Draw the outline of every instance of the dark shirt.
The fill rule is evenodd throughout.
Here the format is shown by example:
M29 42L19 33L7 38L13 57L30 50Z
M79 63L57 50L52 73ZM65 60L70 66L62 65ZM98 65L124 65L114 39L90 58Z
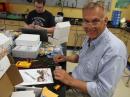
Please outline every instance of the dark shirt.
M51 13L46 10L42 13L37 13L36 10L32 10L34 11L31 11L28 15L26 20L24 21L28 24L30 24L35 23L33 24L38 25L44 27L54 27L55 25L54 17Z

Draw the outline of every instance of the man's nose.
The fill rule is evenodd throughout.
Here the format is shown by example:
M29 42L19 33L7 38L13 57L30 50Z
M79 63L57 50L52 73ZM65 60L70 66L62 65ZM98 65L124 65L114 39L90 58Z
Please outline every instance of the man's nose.
M88 26L84 26L85 29L92 30L96 27L94 26L90 23Z

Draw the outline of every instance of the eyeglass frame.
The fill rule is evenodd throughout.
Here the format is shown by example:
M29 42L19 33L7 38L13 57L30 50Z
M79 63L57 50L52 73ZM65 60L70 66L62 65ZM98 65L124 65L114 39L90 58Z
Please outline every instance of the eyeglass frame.
M97 25L99 24L105 19L103 18L100 19L96 21L96 18L95 21L93 19L90 23L89 21L83 19L82 24L82 25L87 26L91 25L90 24L95 27L95 26L99 26ZM93 21L93 22L92 23L92 21Z

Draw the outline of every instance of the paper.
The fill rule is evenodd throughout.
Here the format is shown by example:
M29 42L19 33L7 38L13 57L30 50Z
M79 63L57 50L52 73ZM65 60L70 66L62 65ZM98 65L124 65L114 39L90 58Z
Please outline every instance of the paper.
M48 37L48 41L52 44L56 46L61 45L60 40L50 37Z
M46 87L44 87L42 91L42 96L40 97L45 97L43 96L48 97L57 97L59 96L55 93L51 91Z
M2 77L7 70L11 65L9 60L7 56L4 56L0 61L0 79Z
M30 90L32 91L23 91L13 92L11 97L35 97L34 91Z
M42 89L43 88L38 87L36 87L32 86L34 87L30 86L31 87L27 86L15 86L15 91L22 91L20 90L28 91L32 91L33 90L35 94L36 97L39 97L41 95Z
M44 84L53 83L53 79L52 75L51 70L50 68L41 68L39 69L25 69L19 70L20 73L23 79L23 82L18 85L33 85Z
M8 37L1 33L0 34L0 47L5 48L9 48L10 44L11 46L11 41Z
M61 43L68 42L68 37L70 30L70 22L59 22L61 23L57 23L55 29L53 38L59 40L60 42Z

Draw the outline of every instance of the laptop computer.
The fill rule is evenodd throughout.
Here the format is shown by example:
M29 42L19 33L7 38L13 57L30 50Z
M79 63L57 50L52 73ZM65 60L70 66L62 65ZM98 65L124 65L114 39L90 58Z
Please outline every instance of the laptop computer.
M22 28L21 31L23 34L35 34L40 35L40 41L44 42L48 42L48 39L47 30L43 30L33 29Z

